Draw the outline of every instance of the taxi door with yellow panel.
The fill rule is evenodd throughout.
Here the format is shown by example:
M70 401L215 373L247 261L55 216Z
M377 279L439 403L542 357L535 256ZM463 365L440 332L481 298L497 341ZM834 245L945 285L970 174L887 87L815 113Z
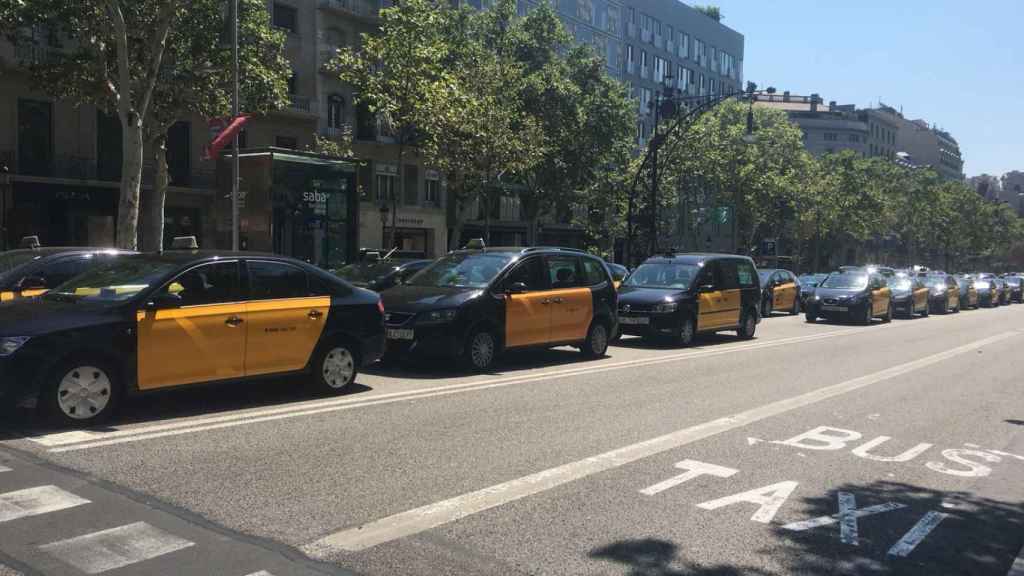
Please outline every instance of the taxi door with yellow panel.
M186 384L239 378L243 376L246 344L246 305L241 299L239 261L219 261L197 265L166 283L137 314L137 339L138 343L137 378L139 390L150 390Z
M247 260L245 264L248 282L245 375L250 376L298 371L306 367L320 339L330 312L331 298L327 295L311 294L307 272L288 263L265 260Z
M772 278L773 286L773 310L792 310L798 292L795 280L788 272L780 271L774 274Z
M548 294L551 300L551 325L550 342L555 343L581 341L585 339L593 316L593 295L591 290L585 286L584 276L579 257L569 254L565 255L550 255L545 257L549 277L550 287Z
M719 261L712 260L705 263L696 281L698 288L698 302L697 331L711 330L729 325L730 318L725 292L720 276Z
M516 347L542 345L550 341L552 313L552 305L545 265L541 256L529 256L516 264L504 279L503 288L505 292L505 333L504 338L506 347Z
M886 314L890 304L891 296L891 292L884 277L880 275L872 275L869 280L871 284L872 316L880 316Z
M912 281L912 294L913 310L923 310L927 313L929 305L928 301L929 295L929 291L927 286L920 277L914 277Z

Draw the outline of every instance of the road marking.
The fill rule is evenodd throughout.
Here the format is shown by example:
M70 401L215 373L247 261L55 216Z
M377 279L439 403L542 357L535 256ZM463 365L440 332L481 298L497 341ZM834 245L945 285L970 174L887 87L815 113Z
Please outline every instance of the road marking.
M193 542L179 538L143 522L131 524L40 546L41 550L57 558L67 564L87 574L96 574L145 561L193 546Z
M274 576L273 574L265 570L261 570L261 571L256 572L246 575L249 576Z
M722 478L727 478L739 472L739 470L693 460L685 460L675 464L676 468L687 470L684 473L640 490L640 493L648 496L652 496L703 475L710 475Z
M888 550L888 555L899 557L905 557L909 555L924 538L948 516L948 514L939 512L929 511L895 544Z
M0 466L0 473L4 472L8 472L12 471L12 469L8 467L1 465Z
M993 336L877 372L693 426L607 452L397 514L328 535L301 548L312 557L323 557L336 550L357 551L422 532L498 506L549 490L567 483L618 467L775 416L901 376L1018 335L1018 330Z
M79 497L52 485L47 485L0 494L0 523L22 518L54 512L90 503L90 501Z
M855 503L851 501L846 503L850 506L850 510L845 510L842 495L847 493L840 492L840 513L829 516L823 516L802 521L794 522L784 525L782 529L793 531L804 531L841 522L843 518L847 518L847 522L854 521L854 527L852 531L854 537L852 539L855 546L857 531L855 521L860 518L903 508L907 505L893 502L870 506L862 509L855 509ZM849 527L846 533L850 533ZM841 523L841 532L843 527Z
M32 438L33 442L52 447L47 452L56 453L81 450L234 427L244 425L327 413L351 409L471 392L573 376L693 359L700 359L744 351L772 348L810 341L822 340L853 332L863 332L857 329L844 329L820 334L763 342L723 346L705 350L696 350L679 354L626 361L615 363L484 381L441 386L419 390L382 394L368 398L338 399L287 407L271 409L128 429L116 430L112 432L80 432L74 436L48 435ZM87 434L93 441L83 442L81 434Z
M761 487L698 504L697 507L707 510L712 510L741 503L757 504L758 508L751 517L751 521L763 523L770 523L781 507L798 486L798 481L783 481L770 485Z

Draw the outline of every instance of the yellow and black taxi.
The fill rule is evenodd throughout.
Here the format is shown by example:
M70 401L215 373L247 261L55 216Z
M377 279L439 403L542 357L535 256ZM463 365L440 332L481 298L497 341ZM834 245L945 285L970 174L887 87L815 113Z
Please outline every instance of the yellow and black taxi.
M959 286L953 276L939 271L932 271L921 277L929 291L929 308L932 313L945 314L951 311L955 313L960 311L960 291Z
M954 277L958 285L959 291L960 309L975 309L979 307L979 296L975 285L974 280L971 276L965 274L961 274Z
M588 358L605 355L610 337L616 330L616 292L604 261L578 250L563 248L485 248L480 240L470 243L470 249L454 251L439 259L404 283L382 293L386 313L385 318L389 357L419 356L456 358L464 368L476 371L490 370L504 350L532 347L578 346Z
M647 337L671 338L680 345L688 345L696 334L735 330L741 338L753 338L760 319L761 288L754 262L748 257L722 254L670 254L649 258L634 270L619 290L619 325L622 333Z
M822 317L830 320L843 319L855 320L866 325L871 323L876 316L887 322L891 321L894 313L892 294L886 279L882 274L869 272L861 268L849 268L832 273L823 280L808 299L805 311L806 322L813 322Z
M929 289L921 277L905 273L900 273L889 279L889 285L891 289L895 313L906 318L911 318L916 314L927 317L929 313Z
M41 295L51 288L63 283L93 267L130 252L118 250L91 247L45 247L13 250L0 253L0 302Z
M758 274L763 293L761 313L762 317L768 317L774 312L779 311L794 315L799 314L801 305L800 292L800 283L796 276L790 271L782 269L758 269Z
M1007 303L1024 303L1024 277L1013 274L1007 274L1002 277L1006 285L1007 299L1006 297Z
M1001 287L996 281L995 275L990 273L979 273L974 275L974 283L978 296L980 306L985 307L996 307L1000 305L1002 300Z
M93 268L37 298L0 303L0 396L7 402L34 396L40 409L63 424L89 424L108 418L124 395L213 382L239 381L289 374L307 374L317 391L339 393L354 381L359 366L378 360L384 349L383 312L378 294L351 286L331 274L302 262L269 254L190 251L127 255Z

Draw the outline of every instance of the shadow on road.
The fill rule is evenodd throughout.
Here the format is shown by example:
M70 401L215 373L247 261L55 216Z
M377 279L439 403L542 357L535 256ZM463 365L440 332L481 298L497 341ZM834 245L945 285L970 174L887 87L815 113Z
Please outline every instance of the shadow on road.
M504 354L497 362L494 370L484 374L493 376L514 375L515 372L568 365L582 365L589 362L598 362L603 359L588 360L577 350L569 348L514 351ZM433 358L410 358L403 361L380 362L364 369L364 373L381 376L417 380L415 379L433 380L446 378L471 376L478 373L460 369L454 360Z
M894 481L877 481L872 483L843 485L826 494L802 499L802 510L807 519L836 515L838 511L838 492L854 495L857 510L887 503L903 504L905 508L865 516L858 519L858 542L856 546L841 543L839 523L798 531L788 530L776 524L774 530L781 541L787 542L792 549L784 558L787 573L820 575L847 574L861 576L879 574L911 574L925 576L938 574L1005 575L1024 542L1024 504L981 497L963 491L943 491ZM947 515L905 556L890 554L895 544L906 538L913 528L930 512ZM777 548L762 550L763 554L779 553ZM1013 473L1008 468L1003 473Z
M707 346L713 346L733 342L744 341L734 334L723 333L697 334L690 346L683 346L677 344L669 337L650 338L625 336L609 344L614 347L637 349L670 350L684 350L701 349Z
M714 566L701 566L680 557L679 548L677 544L664 540L652 538L624 540L593 550L588 554L591 558L619 563L629 568L628 576L742 576L749 575L754 576L767 573L754 568L722 565Z

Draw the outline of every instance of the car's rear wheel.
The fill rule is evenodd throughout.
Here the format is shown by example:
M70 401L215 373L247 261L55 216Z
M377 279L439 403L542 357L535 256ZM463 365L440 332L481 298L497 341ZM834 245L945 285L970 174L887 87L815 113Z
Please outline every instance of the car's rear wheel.
M740 319L740 325L737 331L737 335L742 339L750 339L754 338L756 330L756 325L757 321L755 308L750 308L743 312Z
M484 372L489 370L494 366L498 352L498 340L491 331L485 328L477 328L471 332L465 343L465 348L462 355L462 362L465 367L476 372Z
M596 358L604 356L607 351L609 339L608 327L601 321L593 321L589 329L584 343L581 350L584 355L589 358Z
M805 321L808 323L815 323L817 320L817 314L809 310L805 312Z
M771 316L772 312L772 296L768 296L762 301L761 310L761 315L763 318L767 318Z
M864 308L864 312L861 319L861 324L865 325L869 325L872 323L873 317L872 303L870 301L865 304Z
M687 313L682 320L676 336L676 343L680 346L689 346L693 341L695 333L695 325L693 317Z
M921 314L922 317L928 317L930 314L930 302L926 302Z
M44 415L60 426L91 426L107 421L113 413L119 401L122 389L118 377L117 371L105 360L94 358L77 358L61 362L48 376L41 389L40 408L44 411Z
M789 314L794 316L800 314L800 301L799 297L794 297L794 300L792 308L789 313Z
M888 304L887 310L885 315L883 318L883 323L890 323L893 318L894 312L893 308L894 308L893 302L891 299Z
M351 346L346 341L338 340L330 343L323 347L314 365L315 375L315 381L318 391L331 394L341 393L354 383L358 372L358 362L356 354Z

